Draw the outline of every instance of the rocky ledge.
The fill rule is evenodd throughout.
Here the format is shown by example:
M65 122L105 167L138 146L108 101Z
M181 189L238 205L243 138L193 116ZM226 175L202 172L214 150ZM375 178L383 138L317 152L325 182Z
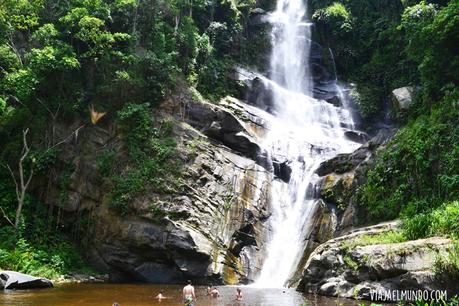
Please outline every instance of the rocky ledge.
M53 287L53 283L49 280L44 278L39 278L35 277L25 274L13 271L0 271L0 289L6 289L4 290L13 289L25 289L44 288Z
M397 228L397 222L391 222L354 230L350 233L328 241L316 248L307 261L300 284L298 289L303 292L338 297L364 299L371 299L372 293L396 290L448 290L448 296L454 296L459 290L457 282L445 275L438 276L434 272L434 263L438 255L446 253L452 242L448 239L436 237L425 239L396 243L367 245L362 238L383 233Z

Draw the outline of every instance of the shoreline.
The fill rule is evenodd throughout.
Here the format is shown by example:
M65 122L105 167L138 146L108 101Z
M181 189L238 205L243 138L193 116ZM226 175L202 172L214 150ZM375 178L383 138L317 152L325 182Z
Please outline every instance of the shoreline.
M104 283L109 283L109 275L107 274L95 274L97 275L91 274L73 272L65 275L62 275L56 279L49 279L52 281L54 285L75 284L82 284L86 283L90 284L99 283L103 284Z

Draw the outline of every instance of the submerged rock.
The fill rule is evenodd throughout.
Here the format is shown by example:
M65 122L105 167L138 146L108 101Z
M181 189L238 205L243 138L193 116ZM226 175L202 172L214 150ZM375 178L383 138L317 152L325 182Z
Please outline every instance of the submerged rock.
M25 274L13 271L0 271L0 288L9 289L27 289L44 288L53 287L53 283L49 280L44 278L39 278L35 277Z

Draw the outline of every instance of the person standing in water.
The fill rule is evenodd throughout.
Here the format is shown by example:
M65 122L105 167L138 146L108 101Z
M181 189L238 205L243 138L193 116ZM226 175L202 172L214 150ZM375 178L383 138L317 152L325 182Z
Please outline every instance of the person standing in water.
M193 306L193 302L196 302L196 297L194 288L191 284L191 280L189 280L188 279L187 284L183 289L183 294L182 292L183 298L183 300L186 306Z
M236 301L242 301L243 298L242 293L240 288L237 288L236 299Z

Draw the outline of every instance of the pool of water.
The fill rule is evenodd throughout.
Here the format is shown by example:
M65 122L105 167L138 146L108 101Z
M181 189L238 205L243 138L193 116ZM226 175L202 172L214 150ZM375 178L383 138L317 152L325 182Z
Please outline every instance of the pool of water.
M163 306L182 305L181 294L182 286L174 285L128 284L66 284L47 289L41 289L17 291L12 290L0 291L0 305L39 306L95 305L100 306L106 305L111 306L114 301L123 306L159 305ZM217 299L213 299L206 295L206 287L196 287L197 301L196 306L292 306L310 305L319 306L334 306L338 305L349 306L361 305L361 302L347 299L338 299L309 295L305 295L290 289L268 289L245 287L219 286L221 297ZM243 301L235 301L236 288L242 288ZM168 299L160 301L154 299L161 289Z

